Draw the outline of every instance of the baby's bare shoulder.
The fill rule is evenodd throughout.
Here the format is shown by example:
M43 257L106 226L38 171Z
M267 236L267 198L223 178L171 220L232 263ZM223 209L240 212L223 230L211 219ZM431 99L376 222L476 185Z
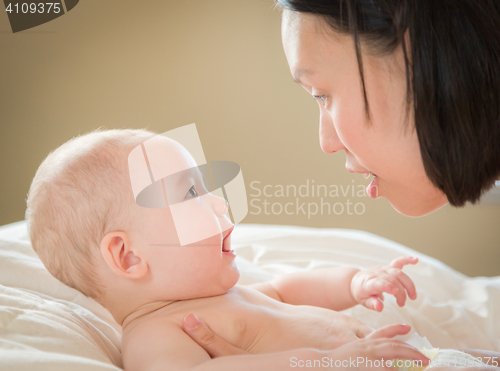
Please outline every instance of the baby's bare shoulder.
M127 371L139 370L143 371L148 370L164 369L166 367L173 369L183 369L189 363L198 364L210 359L207 353L192 340L179 326L167 316L155 316L142 321L128 331L124 331L122 339L122 356L124 368Z
M136 323L131 323L129 327L124 330L122 336L122 354L125 359L126 354L130 354L133 349L135 351L142 348L145 344L149 344L152 342L166 338L172 339L183 335L177 330L178 326L171 321L167 316L158 316L156 317L151 317Z

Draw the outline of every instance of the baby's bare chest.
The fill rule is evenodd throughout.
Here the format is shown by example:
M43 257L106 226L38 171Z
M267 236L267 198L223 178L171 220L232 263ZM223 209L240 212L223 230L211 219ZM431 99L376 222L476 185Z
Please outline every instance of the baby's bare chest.
M294 306L281 303L248 289L235 290L220 297L207 299L189 308L185 313L179 314L178 320L182 322L182 317L189 312L193 312L216 333L235 346L248 352L254 354L268 353L308 347L319 349L333 349L348 342L356 340L361 332L365 332L368 327L359 321L343 314L325 309L307 306Z

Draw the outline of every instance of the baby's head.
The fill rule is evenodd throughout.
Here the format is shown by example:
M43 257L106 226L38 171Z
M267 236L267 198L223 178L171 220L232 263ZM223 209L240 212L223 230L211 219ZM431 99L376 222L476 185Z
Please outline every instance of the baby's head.
M177 142L144 130L97 131L72 139L51 153L38 169L29 191L26 217L33 247L50 273L64 283L97 300L111 311L116 319L121 318L125 312L152 301L189 299L224 294L238 281L239 274L234 261L234 255L222 252L229 248L230 238L223 239L232 231L232 225L225 215L227 209L225 200L207 193L200 175L190 154ZM166 173L174 175L161 182L166 208L147 208L139 206L135 201L130 178L128 157L132 150L153 137L157 152L163 156ZM200 228L212 232L187 244L180 244L179 235L199 233ZM116 307L121 307L120 313L113 312Z

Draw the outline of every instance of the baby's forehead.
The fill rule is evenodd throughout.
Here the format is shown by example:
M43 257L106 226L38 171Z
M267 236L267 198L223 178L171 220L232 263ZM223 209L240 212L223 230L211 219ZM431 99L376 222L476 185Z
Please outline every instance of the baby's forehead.
M128 159L129 170L133 191L136 198L140 192L154 183L162 179L173 179L191 169L197 168L197 164L193 157L181 144L169 138L159 135L145 141L133 149L130 153Z
M179 143L169 138L159 135L146 141L141 144L144 157L148 166L149 166L155 179L156 179L182 172L188 169L196 167L197 164L192 155Z

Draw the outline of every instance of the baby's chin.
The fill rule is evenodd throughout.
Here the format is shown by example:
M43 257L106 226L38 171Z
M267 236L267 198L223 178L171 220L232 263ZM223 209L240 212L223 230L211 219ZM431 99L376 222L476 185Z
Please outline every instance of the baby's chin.
M207 286L205 290L201 291L204 293L200 293L200 297L206 297L223 295L229 292L238 282L240 277L240 273L238 268L235 263L232 268L232 270L224 276L222 280L216 285L211 286Z
M237 283L240 277L240 274L235 264L234 269L226 273L224 277L220 277L215 283L215 280L211 282L204 281L197 284L191 283L182 288L178 292L174 297L163 298L162 300L178 300L182 301L206 298L218 296L227 294Z

